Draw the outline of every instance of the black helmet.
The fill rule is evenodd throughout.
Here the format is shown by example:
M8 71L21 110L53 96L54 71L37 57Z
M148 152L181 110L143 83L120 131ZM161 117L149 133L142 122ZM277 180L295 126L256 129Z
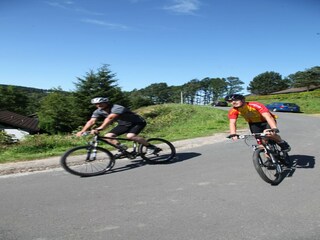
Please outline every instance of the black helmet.
M245 99L245 97L243 95L239 94L230 94L232 95L228 95L225 97L225 101L232 101L236 100L234 101L239 100L244 101Z
M104 103L108 103L109 101L110 100L106 97L97 97L91 100L92 105L93 104Z

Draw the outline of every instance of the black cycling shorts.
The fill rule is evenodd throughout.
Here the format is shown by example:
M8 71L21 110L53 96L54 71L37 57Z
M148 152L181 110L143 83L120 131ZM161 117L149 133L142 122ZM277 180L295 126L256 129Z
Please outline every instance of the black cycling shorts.
M260 122L256 123L249 123L249 126L251 133L261 133L266 129L270 129L270 127L268 123L266 122Z
M118 136L123 134L126 133L131 133L138 134L145 128L146 124L146 122L143 123L133 124L129 126L123 125L118 125L114 128L109 131L109 132L114 134Z

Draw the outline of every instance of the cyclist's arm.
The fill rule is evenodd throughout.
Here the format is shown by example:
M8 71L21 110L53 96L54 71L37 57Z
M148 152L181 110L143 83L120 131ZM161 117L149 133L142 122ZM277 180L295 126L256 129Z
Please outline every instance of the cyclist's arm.
M230 134L236 134L236 123L237 119L230 119L229 122Z
M229 123L230 135L235 135L231 138L234 140L237 140L238 138L236 135L236 128L237 130L236 125L237 119L229 119Z
M275 120L272 115L268 112L263 113L261 115L265 118L271 129L273 129L277 128L277 124Z
M80 136L85 132L90 129L90 127L94 125L95 124L97 119L95 118L91 118L85 125L82 129L82 130L77 133L77 134L75 135Z
M119 116L119 114L112 113L110 114L105 118L103 122L100 126L95 129L99 131L100 131L104 129L115 121Z

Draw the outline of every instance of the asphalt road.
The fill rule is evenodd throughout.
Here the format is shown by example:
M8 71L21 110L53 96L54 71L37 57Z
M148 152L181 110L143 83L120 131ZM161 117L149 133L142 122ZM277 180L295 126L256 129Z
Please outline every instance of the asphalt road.
M125 239L134 240L239 240L313 240L320 239L320 193L319 189L320 173L317 161L320 157L318 140L320 136L320 118L301 114L279 113L279 123L281 134L292 146L291 159L295 164L286 178L277 186L272 186L262 181L254 169L251 158L252 152L242 141L232 142L219 135L211 143L209 138L199 139L191 144L178 144L178 160L170 164L162 165L145 165L127 160L121 160L117 162L113 173L91 178L82 178L71 175L59 168L45 171L0 176L0 191L1 195L0 214L0 240L93 240L104 239L121 240Z

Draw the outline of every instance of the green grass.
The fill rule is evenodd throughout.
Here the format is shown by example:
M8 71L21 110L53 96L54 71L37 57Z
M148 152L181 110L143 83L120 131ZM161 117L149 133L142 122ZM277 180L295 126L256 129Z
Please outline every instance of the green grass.
M150 106L135 111L147 119L148 125L141 134L143 137L160 137L172 141L180 140L212 135L216 133L228 132L229 125L226 111L207 106L203 106L179 104L166 104L162 105ZM69 148L80 145L84 145L90 138L90 136L79 138L72 135L57 135L53 136L43 135L34 135L27 138L19 143L8 145L0 144L0 163L40 159L60 155ZM249 101L258 101L265 104L277 101L293 102L299 104L302 112L310 114L320 114L320 90L309 92L277 95L255 96L251 96L246 99ZM238 122L238 128L245 128L247 125L241 117Z
M212 135L219 132L223 132L228 130L228 120L226 111L207 106L198 106L179 104L166 104L162 105L151 106L139 109L136 112L140 114L147 120L148 125L140 135L146 137L158 137L173 141ZM43 135L34 135L29 137L17 144L1 146L0 163L19 161L23 161L46 158L60 155L68 149L74 146L84 145L90 140L90 136L79 138L72 135L57 135L53 136ZM245 126L245 121L240 121L240 125Z
M212 135L212 134L220 132L227 131L229 125L226 111L213 108L209 106L199 106L175 104L166 104L164 105L153 106L137 110L137 112L146 118L148 124L143 134L141 135L155 136L167 139L171 141Z
M274 95L256 96L251 96L246 99L249 101L258 101L263 103L266 104L273 102L289 102L298 104L300 107L302 112L308 114L319 114L320 112L320 89L317 90L308 92L297 93L283 94Z
M15 144L5 145L0 146L1 153L0 154L0 163L11 162L25 160L31 160L45 158L59 155L66 150L66 147L71 147L80 145L84 145L86 142L84 138L77 138L73 136L67 135L66 136L58 135L50 136L43 134L39 135L35 135L29 136L24 140L20 142Z

